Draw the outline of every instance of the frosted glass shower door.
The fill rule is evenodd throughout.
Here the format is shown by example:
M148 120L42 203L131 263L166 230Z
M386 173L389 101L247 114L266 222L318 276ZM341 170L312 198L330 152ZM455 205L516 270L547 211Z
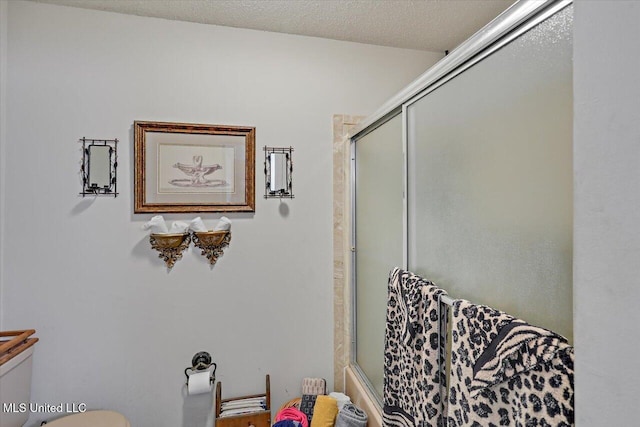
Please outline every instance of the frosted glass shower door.
M383 392L384 343L387 297L387 278L392 268L403 265L403 174L402 129L401 115L398 115L355 142L355 268L356 272L355 289L355 333L356 337L355 362L365 375L375 392L381 397Z
M461 74L408 106L408 265L410 269L448 290L452 297L488 305L560 333L572 340L572 47L572 8L568 7L535 27Z

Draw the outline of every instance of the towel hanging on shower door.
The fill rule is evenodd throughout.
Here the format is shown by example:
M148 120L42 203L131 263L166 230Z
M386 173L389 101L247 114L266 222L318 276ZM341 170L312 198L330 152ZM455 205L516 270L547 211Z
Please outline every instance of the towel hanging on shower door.
M433 284L412 273L396 268L390 274L388 286L388 300L385 336L383 400L383 426L390 427L440 426L443 414L439 386L439 382L443 377L439 370L439 339L438 330L439 324L438 295L446 293Z
M573 371L574 351L565 338L548 330L530 325L503 312L462 300L453 302L452 319L451 369L447 421L447 427L472 426L526 426L574 426L574 396Z

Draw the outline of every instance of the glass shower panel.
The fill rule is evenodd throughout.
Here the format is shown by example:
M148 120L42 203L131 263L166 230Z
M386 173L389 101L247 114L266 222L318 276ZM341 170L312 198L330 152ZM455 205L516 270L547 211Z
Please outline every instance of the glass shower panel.
M380 398L383 391L384 343L387 297L387 278L393 267L402 266L403 260L403 163L402 140L402 117L398 115L355 142L355 206L355 245L356 249L355 258L356 282L355 287L356 311L355 315L356 349L355 360Z
M410 269L448 290L451 296L490 306L562 334L572 341L572 24L572 8L569 7L538 25L482 61L408 107L408 264Z

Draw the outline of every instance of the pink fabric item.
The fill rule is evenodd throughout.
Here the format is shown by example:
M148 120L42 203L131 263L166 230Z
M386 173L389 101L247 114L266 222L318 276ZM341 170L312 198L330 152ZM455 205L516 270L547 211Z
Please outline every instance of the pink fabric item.
M307 417L304 413L297 409L292 407L291 407L280 410L277 414L275 418L276 422L284 420L290 420L300 422L302 425L302 427L309 427Z

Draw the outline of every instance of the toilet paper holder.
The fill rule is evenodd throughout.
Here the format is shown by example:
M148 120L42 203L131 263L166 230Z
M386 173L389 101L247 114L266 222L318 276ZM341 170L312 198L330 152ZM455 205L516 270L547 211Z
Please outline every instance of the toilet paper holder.
M185 368L184 372L187 380L187 385L189 380L189 375L188 371L192 371L192 373L198 372L209 369L212 365L213 367L210 374L210 383L215 382L215 373L217 368L217 364L213 362L210 354L206 351L202 351L195 354L192 359L192 366Z

